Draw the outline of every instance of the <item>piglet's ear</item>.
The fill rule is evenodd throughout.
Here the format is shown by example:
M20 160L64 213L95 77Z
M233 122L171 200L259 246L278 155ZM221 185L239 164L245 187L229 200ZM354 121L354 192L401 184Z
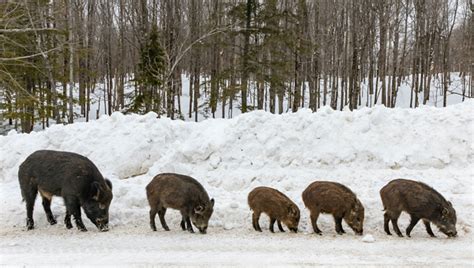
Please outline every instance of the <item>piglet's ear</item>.
M105 180L105 181L107 185L110 189L111 191L112 189L112 184L110 180L106 179Z
M100 192L100 184L97 182L93 182L91 186L91 193L92 199L96 200L97 201L99 200Z

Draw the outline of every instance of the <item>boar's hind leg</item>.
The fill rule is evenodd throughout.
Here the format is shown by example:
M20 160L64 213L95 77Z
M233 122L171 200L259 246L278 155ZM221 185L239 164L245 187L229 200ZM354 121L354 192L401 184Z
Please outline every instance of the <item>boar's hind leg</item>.
M156 225L155 222L155 218L158 211L156 207L152 207L150 210L149 214L150 218L150 226L153 231L157 231Z
M399 237L403 237L403 236L398 226L398 219L400 215L401 212L395 212L391 211L389 215L392 223L393 228L396 233Z
M258 212L254 211L252 217L252 223L255 230L259 232L263 232L262 231L259 224L260 212Z
M162 207L160 207L162 208L158 210L158 214L159 216L160 222L164 230L168 231L170 230L169 227L168 227L164 217L166 212L166 208Z
M280 221L278 219L277 223L278 227L281 232L285 232L282 226Z
M182 217L182 219L180 225L183 231L186 231L186 226L185 217Z
M335 224L335 228L336 232L340 235L344 234L345 232L342 227L342 219L343 218L339 217L334 216Z
M27 215L26 224L27 230L31 230L35 228L34 227L33 213L35 201L37 194L37 188L32 186L28 187L24 187L28 189L24 189L22 186L22 194L26 204Z
M318 228L317 223L317 222L320 212L319 210L314 210L316 211L311 211L310 216L310 217L314 232L321 235L322 233L320 229Z
M54 217L51 210L50 205L51 207L51 201L52 197L48 198L49 197L42 196L42 202L45 213L47 217L47 221L52 225L56 224L57 222Z
M66 196L68 197L64 197L65 202L67 211L68 211L73 215L77 228L81 231L87 231L86 227L84 226L81 215L81 210L79 202L76 197Z
M409 225L406 230L406 234L409 238L410 236L410 234L415 225L417 224L420 219L414 216L411 216L411 220Z
M384 214L384 228L385 232L389 235L391 235L391 233L389 227L390 217L388 213L386 211Z
M433 232L431 228L430 222L427 220L423 220L423 222L425 226L427 233L432 237L436 237Z

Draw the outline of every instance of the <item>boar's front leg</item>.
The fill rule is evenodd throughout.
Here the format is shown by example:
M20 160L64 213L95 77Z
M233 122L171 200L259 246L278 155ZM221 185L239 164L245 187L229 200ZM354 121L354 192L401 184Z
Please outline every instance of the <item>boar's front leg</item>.
M87 230L82 220L81 213L81 208L79 202L77 198L72 196L66 196L64 198L67 210L68 211L73 215L76 225L79 230L84 232L87 231Z
M280 221L278 219L277 223L278 227L281 232L285 232L282 226Z
M423 222L425 226L427 233L432 237L436 237L433 232L431 228L430 223L428 220L423 220Z
M73 228L71 221L71 214L67 209L64 221L65 224L67 229L69 229Z
M165 231L169 231L170 230L166 222L164 217L166 212L166 208L164 207L160 207L162 208L158 210L158 214L159 216L160 222L162 226Z
M194 233L193 227L192 226L191 221L189 216L187 216L186 215L185 220L187 226L187 230L191 233Z
M180 224L183 231L186 231L186 226L185 217L182 217L181 223Z
M342 227L342 217L338 217L334 216L335 224L335 228L337 233L340 235L344 234L345 232Z

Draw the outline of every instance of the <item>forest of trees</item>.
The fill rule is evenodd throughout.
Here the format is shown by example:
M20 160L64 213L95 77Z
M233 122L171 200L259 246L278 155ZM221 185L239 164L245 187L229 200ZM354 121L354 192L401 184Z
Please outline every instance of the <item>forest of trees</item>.
M78 117L89 119L92 95L98 83L105 85L102 100L108 115L115 111L145 113L150 111L175 119L184 117L198 119L199 109L208 108L212 116L231 117L232 108L239 108L243 113L261 108L273 113L283 113L285 106L292 111L305 107L317 111L323 104L339 110L347 106L352 110L360 106L379 104L394 108L401 83L409 79L411 83L410 108L428 102L434 77L441 81L444 107L448 94L461 94L463 100L474 96L472 78L474 67L474 6L473 0L264 0L5 0L0 2L0 121L30 133L34 124L71 123ZM453 72L458 72L463 82L462 93L449 91ZM189 76L189 87L183 88L181 74ZM125 84L133 84L133 91L127 92ZM189 95L185 103L182 98L184 91ZM209 96L203 104L201 94ZM75 114L73 107L81 107ZM366 81L367 87L360 87Z

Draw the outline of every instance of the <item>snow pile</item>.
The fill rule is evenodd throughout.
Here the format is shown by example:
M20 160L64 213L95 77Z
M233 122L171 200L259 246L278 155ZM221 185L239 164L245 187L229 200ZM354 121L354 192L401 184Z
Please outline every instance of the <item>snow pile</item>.
M373 235L369 234L368 234L364 235L364 236L361 241L367 243L371 243L375 242L375 237L374 239Z
M472 203L472 164L474 157L473 102L466 102L441 109L430 107L412 109L364 108L353 112L345 111L341 112L325 107L316 113L305 110L290 114L276 115L260 111L245 114L232 119L216 119L196 123L158 119L154 113L141 116L116 113L88 123L78 123L66 126L53 126L45 131L29 134L18 134L11 132L8 136L0 137L0 194L1 198L0 227L23 226L25 213L17 180L18 167L29 154L41 148L76 152L86 156L97 165L105 177L111 179L114 185L114 198L111 208L111 225L131 224L138 226L148 226L148 206L145 194L145 186L157 173L174 172L190 175L198 179L216 200L216 209L211 222L211 226L229 229L245 226L250 228L250 212L246 202L248 192L255 187L265 185L279 189L296 202L302 211L301 229L309 231L308 216L301 199L301 193L309 183L317 179L338 181L352 188L366 207L366 230L373 228L380 230L382 215L378 191L391 179L402 177L424 181L433 186L454 203L462 231L469 232ZM325 233L334 233L332 217L322 215L320 226ZM179 230L179 213L168 210L170 229ZM38 227L47 226L41 206L37 201L35 216ZM52 205L54 214L63 216L64 207L56 198ZM262 217L262 226L266 225L267 218Z

